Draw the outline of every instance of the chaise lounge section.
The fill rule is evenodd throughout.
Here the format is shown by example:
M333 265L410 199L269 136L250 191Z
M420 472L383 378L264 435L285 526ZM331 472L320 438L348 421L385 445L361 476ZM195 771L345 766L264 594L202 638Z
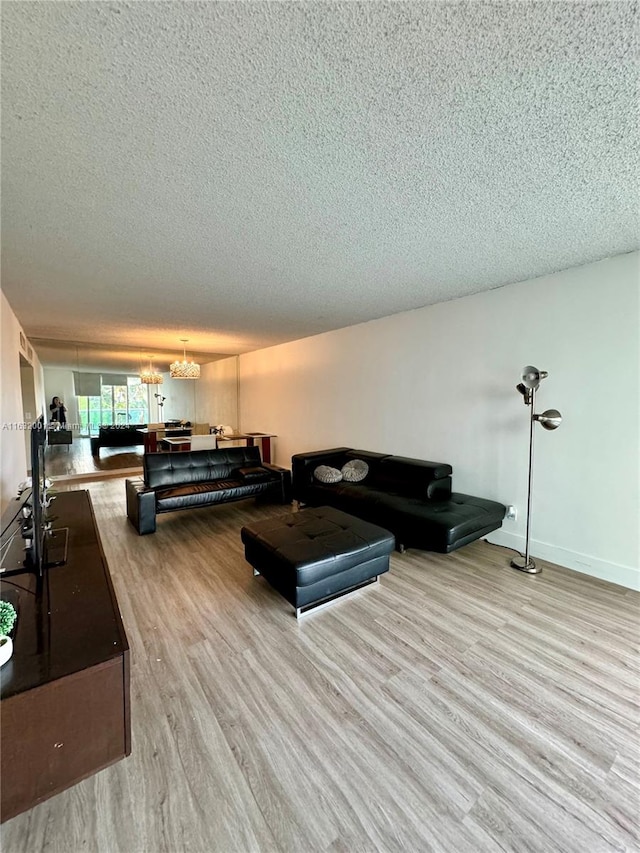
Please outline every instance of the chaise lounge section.
M185 509L208 506L255 497L284 504L291 502L291 476L288 470L262 461L259 447L234 447L223 450L204 450L192 452L145 454L143 461L143 478L126 479L127 516L140 535L156 532L156 518L158 514Z
M500 527L507 508L499 502L451 491L452 467L448 464L382 454L344 447L299 454L292 457L293 495L298 502L315 507L331 506L390 530L395 535L397 548L402 551L406 546L448 554ZM368 472L361 482L342 481L331 483L322 482L313 474L319 466L327 466L341 471L344 465L359 459L368 466Z

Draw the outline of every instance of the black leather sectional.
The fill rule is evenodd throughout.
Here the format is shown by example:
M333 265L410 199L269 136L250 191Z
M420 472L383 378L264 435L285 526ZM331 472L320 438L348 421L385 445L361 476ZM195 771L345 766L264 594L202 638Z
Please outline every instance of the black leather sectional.
M291 473L286 469L262 462L259 447L232 447L225 449L145 454L143 461L143 478L126 479L127 516L140 535L156 532L156 514L258 497L281 503L291 503Z
M501 527L506 510L504 505L495 501L453 492L451 480L452 469L450 465L341 447L299 454L292 457L293 497L301 503L316 507L331 506L390 530L395 535L397 548L413 547L447 554ZM348 462L356 459L363 460L370 467L367 476L360 482L323 483L314 477L314 471L322 465L340 469Z

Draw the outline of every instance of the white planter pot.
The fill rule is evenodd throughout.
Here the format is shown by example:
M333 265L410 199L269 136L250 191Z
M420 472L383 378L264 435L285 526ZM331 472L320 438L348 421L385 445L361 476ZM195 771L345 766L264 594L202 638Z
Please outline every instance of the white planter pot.
M13 647L12 638L5 636L0 636L0 666L4 665L11 657L13 652Z

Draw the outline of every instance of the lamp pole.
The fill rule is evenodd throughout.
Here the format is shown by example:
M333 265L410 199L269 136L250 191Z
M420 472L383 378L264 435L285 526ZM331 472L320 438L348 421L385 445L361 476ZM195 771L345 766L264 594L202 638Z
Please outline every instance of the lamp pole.
M156 399L157 405L158 413L157 417L159 421L163 420L163 408L164 402L166 398L159 393L155 393L154 395Z
M534 432L534 418L535 388L527 389L529 393L525 396L525 403L529 408L530 413L529 424L529 449L526 524L525 553L524 558L521 556L513 558L510 563L512 567L528 573L540 573L541 569L537 567L534 561L530 559L530 535L532 492L533 468Z
M515 387L523 396L525 405L529 407L530 416L529 425L529 446L526 531L525 538L525 554L512 558L510 565L514 568L532 574L536 574L542 571L530 556L530 538L532 495L533 469L534 427L536 420L545 430L554 430L560 425L562 418L560 412L554 409L549 409L540 414L535 414L535 394L542 380L549 374L530 365L523 368L520 384Z

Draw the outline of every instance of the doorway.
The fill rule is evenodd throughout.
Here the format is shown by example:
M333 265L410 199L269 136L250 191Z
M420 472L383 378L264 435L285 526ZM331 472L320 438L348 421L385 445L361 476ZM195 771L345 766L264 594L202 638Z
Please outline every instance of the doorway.
M35 376L33 367L29 361L21 354L19 354L20 364L20 377L22 404L22 412L25 425L30 425L35 421L38 415L35 388ZM26 457L29 461L31 452L30 445L31 435L30 430L25 428L24 433Z

